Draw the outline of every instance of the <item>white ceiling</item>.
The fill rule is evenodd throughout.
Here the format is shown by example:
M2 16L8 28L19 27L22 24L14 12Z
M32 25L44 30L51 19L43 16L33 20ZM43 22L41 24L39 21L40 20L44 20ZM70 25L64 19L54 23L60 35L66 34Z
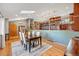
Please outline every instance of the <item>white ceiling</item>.
M40 19L43 18L49 18L55 16L61 16L66 15L73 12L73 4L71 3L0 3L0 10L4 17L14 18L19 17L27 17L40 18ZM23 10L32 10L36 12L33 14L21 14L19 13ZM19 16L16 16L17 15Z

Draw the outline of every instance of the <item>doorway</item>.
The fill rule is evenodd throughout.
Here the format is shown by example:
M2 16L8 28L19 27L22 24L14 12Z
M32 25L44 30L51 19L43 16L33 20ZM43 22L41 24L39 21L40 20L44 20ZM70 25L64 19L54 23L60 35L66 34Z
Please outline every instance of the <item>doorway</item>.
M9 39L14 39L18 38L17 27L18 26L14 23L9 23Z

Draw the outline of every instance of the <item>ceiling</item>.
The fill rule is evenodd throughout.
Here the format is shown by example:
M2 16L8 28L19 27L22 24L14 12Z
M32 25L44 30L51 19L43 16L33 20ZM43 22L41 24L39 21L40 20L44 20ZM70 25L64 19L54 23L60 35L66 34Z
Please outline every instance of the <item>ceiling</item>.
M71 3L0 3L0 12L4 15L2 16L10 18L23 17L27 17L38 18L42 19L40 18L49 18L55 16L59 16L68 15L68 14L73 12L73 4ZM32 10L36 12L32 14L23 14L19 13L23 10ZM17 15L17 16L16 17L16 15Z

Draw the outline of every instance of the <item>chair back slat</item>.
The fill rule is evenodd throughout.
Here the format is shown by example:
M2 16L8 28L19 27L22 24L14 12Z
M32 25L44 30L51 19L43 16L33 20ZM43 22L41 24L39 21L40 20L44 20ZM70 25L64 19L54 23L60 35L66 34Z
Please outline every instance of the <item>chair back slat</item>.
M22 33L20 31L19 34L20 40L22 40Z
M27 43L26 40L24 33L22 32L23 43L26 44Z

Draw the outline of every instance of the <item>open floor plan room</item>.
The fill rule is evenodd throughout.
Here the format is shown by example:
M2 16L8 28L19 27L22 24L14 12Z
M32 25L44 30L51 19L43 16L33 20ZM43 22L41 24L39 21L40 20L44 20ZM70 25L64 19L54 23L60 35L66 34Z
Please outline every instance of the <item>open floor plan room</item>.
M0 56L79 56L79 46L78 48L79 44L79 3L0 3Z

